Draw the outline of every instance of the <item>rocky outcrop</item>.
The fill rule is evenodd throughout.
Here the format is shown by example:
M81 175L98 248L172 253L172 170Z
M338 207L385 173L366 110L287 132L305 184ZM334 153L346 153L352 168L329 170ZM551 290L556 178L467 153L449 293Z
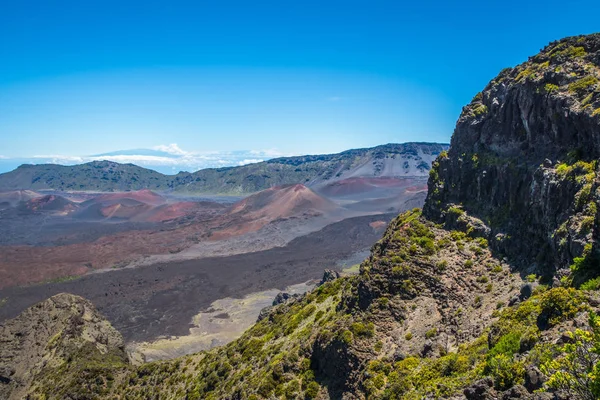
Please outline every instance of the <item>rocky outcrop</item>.
M302 296L299 294L292 294L285 292L279 292L275 297L273 301L271 306L264 307L259 313L257 319L257 323L264 319L268 317L275 307L281 304L283 304L291 300L300 298Z
M488 238L495 249L509 255L526 271L552 275L571 264L574 257L582 256L586 244L597 236L598 169L596 161L600 155L600 34L573 37L552 43L535 56L517 67L504 70L464 107L453 135L449 151L438 158L430 175L428 196L424 210L426 216L438 221L456 219L462 210L482 220L492 228Z
M58 380L50 374L55 371L67 372L66 364L75 364L74 358L78 358L77 362L91 362L98 358L111 359L113 364L127 363L122 336L96 310L90 302L80 297L68 294L59 294L26 310L18 317L0 326L0 399L21 399L34 387L49 378L58 386Z
M328 269L326 269L321 280L318 285L319 286L320 286L326 283L334 280L339 278L340 277L340 273L334 270Z

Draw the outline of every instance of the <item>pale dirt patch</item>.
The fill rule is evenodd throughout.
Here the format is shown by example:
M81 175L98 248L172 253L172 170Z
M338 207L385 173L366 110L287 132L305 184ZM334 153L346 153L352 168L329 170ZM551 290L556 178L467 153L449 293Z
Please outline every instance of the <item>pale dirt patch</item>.
M270 289L260 292L252 293L240 299L230 297L214 301L208 309L202 311L193 317L190 323L189 335L184 336L164 338L151 342L130 343L127 348L130 358L136 362L147 362L170 359L224 345L240 337L246 329L255 323L260 312L264 308L272 305L273 300L280 290L276 289ZM314 287L314 281L288 286L284 291L291 294L302 294Z

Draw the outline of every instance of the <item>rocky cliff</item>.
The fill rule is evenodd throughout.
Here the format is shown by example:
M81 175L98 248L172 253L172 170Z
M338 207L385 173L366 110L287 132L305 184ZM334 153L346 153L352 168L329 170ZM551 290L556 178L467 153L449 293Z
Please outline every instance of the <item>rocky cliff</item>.
M423 213L416 208L397 217L360 267L359 276L325 279L322 285L302 297L289 297L261 314L261 319L237 340L221 348L165 362L149 363L137 367L127 364L112 364L113 385L92 386L78 379L69 388L87 398L176 399L354 399L591 399L600 397L600 321L594 314L599 308L600 271L597 264L597 170L600 92L599 84L600 35L588 35L555 42L522 65L502 72L462 111L449 151L440 154L430 174L428 198ZM65 398L47 379L25 389L34 398ZM77 360L66 359L60 365L65 380Z
M574 257L581 257L587 244L597 237L597 223L598 181L597 160L600 154L600 34L574 37L552 43L526 62L514 68L504 70L464 107L452 138L450 150L437 160L429 182L429 194L425 208L427 216L438 221L456 218L452 211L458 207L484 221L492 230L485 235L492 237L493 247L513 257L525 270L550 276L570 265Z

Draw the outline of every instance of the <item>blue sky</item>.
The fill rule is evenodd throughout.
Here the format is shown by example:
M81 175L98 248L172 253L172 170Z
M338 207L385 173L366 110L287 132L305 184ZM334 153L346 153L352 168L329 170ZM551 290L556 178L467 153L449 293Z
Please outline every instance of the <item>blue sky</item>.
M518 64L553 40L572 35L600 31L600 2L588 1L476 1L449 2L437 1L404 2L396 1L121 1L25 1L4 2L0 18L0 172L22 161L71 163L90 160L90 156L128 149L156 149L189 161L184 169L235 163L281 155L334 152L392 142L419 141L448 141L461 108L503 68ZM165 167L177 170L180 164Z

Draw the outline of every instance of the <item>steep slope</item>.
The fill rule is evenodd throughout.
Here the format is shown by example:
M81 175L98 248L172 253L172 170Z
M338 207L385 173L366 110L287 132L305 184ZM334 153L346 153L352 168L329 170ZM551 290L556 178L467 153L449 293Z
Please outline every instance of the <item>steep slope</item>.
M79 212L74 215L75 218L85 220L103 220L107 219L126 220L144 220L144 216L149 215L152 210L159 206L164 205L167 201L165 198L150 190L145 189L137 191L101 194L81 203Z
M52 212L56 213L67 214L74 211L78 208L77 204L61 196L55 195L45 195L47 196L36 197L24 203L19 206L20 211L32 213L35 212Z
M448 153L441 153L429 177L429 195L423 212L414 209L397 217L360 267L360 275L330 280L301 298L291 299L269 311L238 340L220 348L165 362L114 368L115 383L108 394L88 389L88 398L235 399L434 399L598 399L600 356L600 321L588 311L598 312L600 279L596 278L577 289L579 281L600 275L597 259L597 141L600 124L597 76L600 59L600 34L565 39L552 44L524 64L503 72L462 112ZM31 390L48 398L61 398L52 385L44 382ZM527 273L543 271L543 278Z
M520 264L530 270L550 276L570 265L573 258L583 256L585 245L598 236L598 169L597 160L600 154L600 34L583 37L573 37L550 44L539 54L513 69L506 69L465 107L458 121L449 152L440 157L433 170L425 210L427 216L437 220L452 218L451 206L459 206L490 225L493 247L521 260Z
M182 172L176 175L170 176L129 164L120 164L106 161L94 162L73 166L45 165L24 165L13 171L0 175L0 190L31 189L79 190L94 191L119 191L148 189L155 190L204 193L244 194L257 192L275 186L301 183L309 186L350 177L381 177L390 176L413 177L426 177L432 161L448 145L431 143L407 143L403 144L390 144L373 148L351 150L337 154L294 157L274 159L269 161L237 167L201 170L193 173Z
M253 219L267 217L271 220L296 216L306 213L319 214L333 211L338 208L334 203L325 198L320 196L305 186L300 184L284 186L276 187L262 191L254 195L248 197L235 204L228 213L229 215L238 214L242 214Z
M94 197L93 201L100 203L109 203L115 201L119 201L125 199L129 199L134 200L139 202L156 206L166 203L166 199L162 196L148 189L144 189L140 190L128 192L114 193L104 194Z
M87 392L93 391L99 394L110 388L113 379L112 370L116 367L126 365L127 361L122 337L96 310L90 302L79 297L67 294L59 294L25 311L18 317L0 326L0 399L21 399L38 385L55 385L55 393L62 398L85 398ZM79 387L78 392L72 388Z
M229 210L221 216L210 223L210 240L218 240L257 231L269 224L291 219L316 220L322 217L323 222L328 217L335 216L339 217L343 215L343 210L334 203L301 184L278 186L258 192L233 204ZM303 229L298 224L297 229Z

